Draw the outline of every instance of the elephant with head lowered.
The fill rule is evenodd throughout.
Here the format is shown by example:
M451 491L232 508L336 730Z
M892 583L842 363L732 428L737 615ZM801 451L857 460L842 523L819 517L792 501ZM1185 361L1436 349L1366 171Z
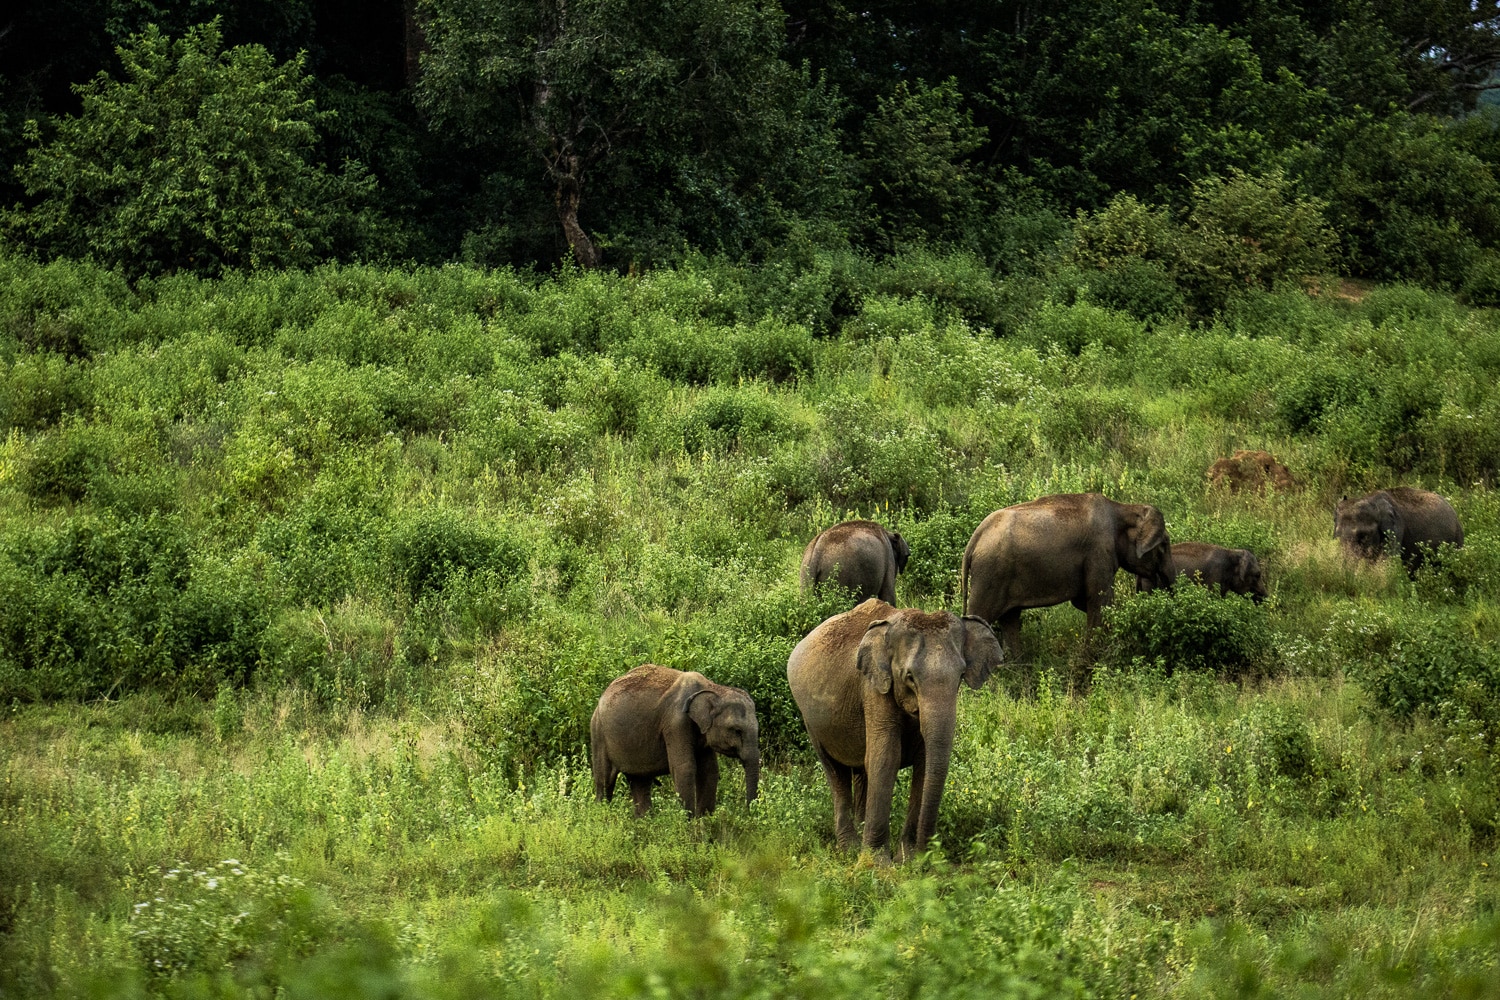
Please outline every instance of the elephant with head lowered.
M889 850L892 798L898 769L912 768L909 804L900 843L902 855L924 848L932 835L953 748L960 683L978 689L1002 660L1000 645L988 625L978 618L897 608L872 598L852 610L825 620L796 646L788 661L787 678L833 795L836 839L841 849L851 848L857 839L856 822L863 820L863 846L882 855Z
M1017 656L1022 610L1069 602L1086 613L1090 630L1102 624L1102 609L1112 600L1115 573L1122 568L1160 587L1170 586L1170 543L1162 513L1152 505L1118 503L1096 493L1051 495L992 512L973 532L961 562L961 583L965 613L982 617L1001 632L1008 655Z
M757 718L753 699L742 689L715 684L703 675L645 663L615 680L603 692L591 719L591 763L596 799L610 802L620 774L628 778L637 817L649 810L654 778L669 774L679 796L691 815L697 817L715 810L719 777L718 754L739 759L745 768L747 802L757 798L760 767Z
M1348 555L1371 561L1377 560L1392 548L1399 554L1408 571L1414 574L1423 562L1423 548L1430 549L1445 543L1460 548L1463 544L1465 534L1454 509L1443 497L1429 491L1405 487L1396 487L1353 499L1341 499L1335 509L1335 535Z
M808 591L826 583L833 583L852 592L857 602L873 596L890 604L895 602L895 579L906 567L910 553L908 544L899 533L891 532L875 521L853 520L838 524L823 531L808 544L802 557L800 578L802 589Z
M1232 549L1204 542L1171 543L1170 573L1174 579L1182 577L1212 589L1216 587L1223 593L1250 596L1257 603L1263 602L1268 595L1259 561L1253 553L1244 549ZM1143 577L1137 577L1137 589L1145 593L1157 588L1151 581Z

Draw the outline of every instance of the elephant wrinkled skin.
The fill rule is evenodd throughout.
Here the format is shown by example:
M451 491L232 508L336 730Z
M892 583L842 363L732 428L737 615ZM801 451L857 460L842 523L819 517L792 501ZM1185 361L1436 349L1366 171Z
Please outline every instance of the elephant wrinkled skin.
M895 578L906 567L910 552L908 545L899 533L890 532L878 523L866 520L842 522L822 532L806 545L801 564L801 586L805 593L823 583L834 583L852 592L857 602L874 596L890 604L895 602Z
M718 754L740 759L746 771L747 801L757 798L760 764L757 721L753 699L741 689L715 684L702 675L645 663L615 680L603 692L591 720L591 761L596 799L610 802L620 773L628 777L637 817L649 810L653 779L669 774L685 807L695 818L715 810L719 777Z
M1423 547L1433 548L1445 542L1459 548L1463 545L1464 533L1455 511L1443 497L1429 491L1405 487L1394 487L1354 499L1342 498L1335 509L1335 534L1347 554L1370 561L1377 560L1385 554L1388 546L1394 546L1409 572L1414 573L1423 561Z
M973 532L962 561L961 580L965 614L980 616L1001 632L1008 656L1018 655L1022 610L1070 602L1086 613L1090 630L1102 624L1102 608L1111 601L1115 575L1121 567L1156 586L1170 586L1170 543L1161 511L1150 505L1118 503L1097 493L1052 495L992 512Z
M857 820L864 819L863 846L882 855L889 847L892 796L898 769L912 767L910 798L901 841L902 855L924 848L932 834L949 767L954 737L960 681L978 689L1002 660L1001 648L989 626L978 618L897 608L872 598L852 610L825 620L798 644L788 660L788 681L833 795L836 839L843 850L855 845Z
M1265 600L1267 592L1259 562L1254 554L1244 549L1231 549L1208 543L1196 542L1181 542L1170 545L1170 572L1173 579L1183 577L1212 589L1217 586L1221 592L1250 596L1258 603ZM1138 578L1138 591L1147 592L1157 588L1144 578Z

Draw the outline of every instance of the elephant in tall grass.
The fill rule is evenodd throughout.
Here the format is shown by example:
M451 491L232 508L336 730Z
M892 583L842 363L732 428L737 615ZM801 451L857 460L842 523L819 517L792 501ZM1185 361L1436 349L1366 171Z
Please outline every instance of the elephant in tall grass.
M852 520L835 525L822 532L807 545L801 561L801 587L807 592L822 584L834 583L852 592L857 602L873 596L893 605L895 599L895 579L906 567L910 553L909 546L899 533L891 532L876 522L865 520Z
M1424 560L1424 547L1429 549L1445 543L1458 547L1463 546L1464 532L1456 513L1447 500L1433 492L1407 487L1395 487L1352 499L1344 498L1337 504L1334 515L1335 535L1348 555L1371 561L1377 560L1393 548L1398 552L1408 571L1414 574Z
M739 759L745 768L747 801L757 798L760 767L757 720L754 702L746 691L713 683L702 674L645 663L613 681L604 691L591 718L591 763L596 799L611 802L619 774L627 775L637 817L650 808L652 783L656 777L669 774L682 803L695 818L716 808L719 773L717 754Z
M1070 602L1086 613L1090 630L1102 624L1102 610L1112 599L1115 574L1121 568L1147 580L1151 586L1169 587L1172 579L1169 569L1171 547L1162 513L1152 505L1119 503L1096 493L1050 495L992 512L975 530L964 553L960 572L965 614L981 616L1001 633L1008 655L1016 656L1019 646L1022 610Z
M992 630L982 619L898 608L871 598L850 611L826 619L795 647L787 664L788 681L833 795L836 839L841 849L854 846L857 821L863 819L863 846L882 855L889 847L892 798L898 769L912 768L909 804L900 843L903 856L925 847L932 835L949 768L955 730L960 683L979 689L1004 656Z
M1249 596L1259 604L1268 596L1259 559L1251 551L1243 549L1232 549L1202 542L1181 542L1170 544L1170 574L1173 579L1183 577L1211 588L1218 587L1222 593ZM1151 592L1156 586L1146 578L1138 577L1138 591Z

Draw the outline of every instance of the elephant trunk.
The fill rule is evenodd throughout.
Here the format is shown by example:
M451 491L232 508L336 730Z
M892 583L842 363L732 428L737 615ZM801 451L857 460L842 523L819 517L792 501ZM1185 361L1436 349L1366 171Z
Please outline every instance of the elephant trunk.
M918 851L924 849L934 831L939 807L949 769L956 722L956 690L955 697L949 700L946 707L921 714L920 727L924 743L925 768L915 846ZM913 802L908 808L915 808L919 805Z
M757 749L752 749L742 754L740 758L745 771L746 797L747 803L755 800L758 795L758 787L760 776L760 757Z

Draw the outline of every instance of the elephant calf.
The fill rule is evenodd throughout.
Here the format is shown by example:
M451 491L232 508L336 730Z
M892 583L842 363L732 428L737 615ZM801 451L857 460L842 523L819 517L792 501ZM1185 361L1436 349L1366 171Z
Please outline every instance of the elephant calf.
M1253 553L1244 549L1231 549L1203 542L1171 543L1170 571L1173 578L1184 577L1210 588L1218 587L1222 592L1250 596L1258 603L1265 600L1267 593L1259 561ZM1149 591L1157 589L1148 579L1138 576L1138 591Z
M1397 549L1408 571L1414 574L1423 561L1423 547L1434 547L1445 542L1459 548L1463 545L1464 533L1454 508L1442 497L1429 491L1404 487L1396 487L1353 499L1341 499L1334 512L1335 536L1349 555L1372 561L1379 559L1392 544Z
M645 663L613 681L602 694L591 719L591 766L597 800L611 802L619 774L627 775L637 817L650 808L652 782L656 777L669 774L683 803L694 818L711 812L716 808L719 771L716 753L740 759L745 769L748 802L757 798L760 764L757 720L754 702L744 690L712 683L703 675Z
M857 602L874 597L892 604L895 599L895 577L906 568L910 552L908 545L899 533L890 532L878 523L866 520L852 520L835 525L816 536L806 547L801 562L801 585L805 592L830 581L852 592Z

